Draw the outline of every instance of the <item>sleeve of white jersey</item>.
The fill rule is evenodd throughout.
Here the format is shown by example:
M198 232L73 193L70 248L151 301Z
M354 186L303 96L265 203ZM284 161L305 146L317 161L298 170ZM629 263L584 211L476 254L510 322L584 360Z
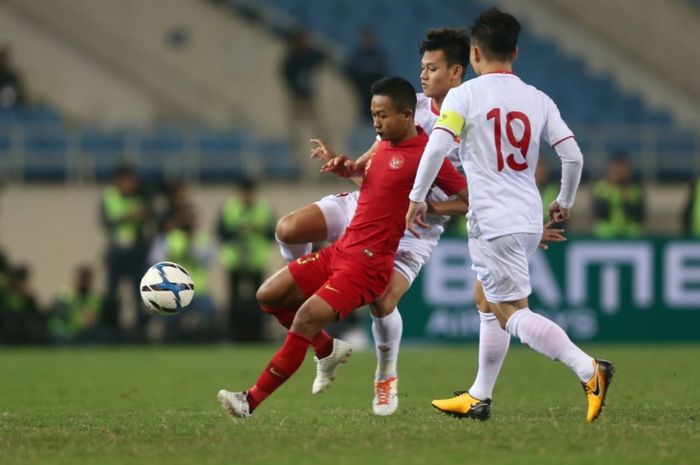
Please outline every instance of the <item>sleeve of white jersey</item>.
M580 181L583 165L583 156L579 147L574 138L574 134L562 118L557 106L549 97L545 95L546 103L546 115L545 126L543 132L543 138L554 148L562 163L562 170L561 187L560 192L557 198L559 205L565 208L572 208Z
M562 163L562 167L561 186L557 201L562 208L572 208L581 177L583 165L583 155L574 137L563 140L554 146L554 148Z
M573 138L574 134L565 122L564 122L556 105L549 97L543 94L545 99L546 110L545 120L545 124L542 135L544 139L549 145L553 147L567 138Z
M466 103L457 97L457 89L452 89L448 93L443 103L440 116L435 124L425 149L422 155L412 190L408 197L414 202L420 202L424 201L439 171L445 157L454 142L454 137L460 135L466 122L464 107Z

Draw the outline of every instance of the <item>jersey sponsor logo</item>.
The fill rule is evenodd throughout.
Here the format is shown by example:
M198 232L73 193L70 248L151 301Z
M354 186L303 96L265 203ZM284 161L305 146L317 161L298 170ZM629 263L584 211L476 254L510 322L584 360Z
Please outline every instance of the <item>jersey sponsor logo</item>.
M350 195L350 193L348 192L343 192L335 194L336 197L344 197Z
M401 154L397 154L392 157L389 162L389 169L393 170L397 170L401 168L405 163L405 159L403 155Z

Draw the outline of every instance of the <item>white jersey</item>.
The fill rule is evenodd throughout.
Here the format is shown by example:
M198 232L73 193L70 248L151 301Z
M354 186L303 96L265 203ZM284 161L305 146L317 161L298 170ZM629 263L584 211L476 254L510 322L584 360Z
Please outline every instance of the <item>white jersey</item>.
M535 183L534 173L538 162L540 137L552 146L565 139L573 137L573 133L561 118L558 108L548 96L534 87L526 84L510 72L486 74L468 81L449 92L442 106L441 116L435 127L444 129L461 138L460 158L469 183L469 237L491 238L513 233L542 233L542 199Z
M422 93L417 93L416 111L414 117L415 123L423 128L426 133L430 135L439 117L438 112L433 105L433 100ZM444 231L444 226L449 220L450 216L426 215L425 220L430 228L424 228L416 227L422 237L437 240ZM458 138L455 136L455 141L445 155L460 173L464 174L461 161L459 155L459 145ZM443 201L456 197L447 196L443 191L433 186L428 197L432 200ZM404 236L413 236L410 232L406 231Z

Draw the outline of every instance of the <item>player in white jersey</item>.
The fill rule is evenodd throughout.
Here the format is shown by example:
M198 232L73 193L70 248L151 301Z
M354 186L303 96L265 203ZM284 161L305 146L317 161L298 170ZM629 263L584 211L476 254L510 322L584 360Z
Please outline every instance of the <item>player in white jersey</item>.
M460 155L469 185L469 252L489 306L505 331L493 331L488 337L497 342L491 356L498 361L495 370L474 386L452 398L433 401L433 406L451 415L474 417L477 411L488 407L490 400L475 390L491 391L508 346L499 342L515 335L525 344L548 357L562 362L575 372L583 384L588 403L587 420L594 421L600 413L614 370L610 362L592 358L575 345L558 325L528 308L528 297L531 291L527 261L536 250L542 230L541 216L542 206L534 177L541 137L554 147L562 163L561 191L548 208L550 218L560 222L569 217L582 172L583 157L571 131L562 119L556 106L549 97L512 74L512 64L517 54L517 39L521 26L513 16L493 8L481 14L471 30L470 61L477 76L449 92L442 106L441 114L424 152L410 197L411 201L406 221L410 230L417 219L419 225L426 207L424 202L445 152L457 135L461 137Z

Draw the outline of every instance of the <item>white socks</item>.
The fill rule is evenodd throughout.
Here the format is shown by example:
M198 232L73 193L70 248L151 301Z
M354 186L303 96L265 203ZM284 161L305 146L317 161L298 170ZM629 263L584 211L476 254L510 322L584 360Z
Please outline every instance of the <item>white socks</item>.
M468 391L471 396L483 401L492 397L493 389L509 347L511 335L501 328L496 316L492 313L484 313L479 310L480 322L479 345L479 363L476 378L472 386Z
M312 250L312 243L294 244L288 244L282 241L275 235L275 238L279 245L281 254L283 258L286 262L290 262L298 258L311 252Z
M560 361L574 371L582 382L587 382L594 374L593 359L572 343L562 328L550 320L538 314L534 313L528 308L517 310L509 319L506 325L506 331L512 335L518 337L522 343L527 345L536 351L554 360Z
M402 335L403 323L397 307L390 314L384 317L376 317L372 314L372 333L374 338L376 349L377 363L376 379L383 380L397 376L397 361L398 357L400 340Z

